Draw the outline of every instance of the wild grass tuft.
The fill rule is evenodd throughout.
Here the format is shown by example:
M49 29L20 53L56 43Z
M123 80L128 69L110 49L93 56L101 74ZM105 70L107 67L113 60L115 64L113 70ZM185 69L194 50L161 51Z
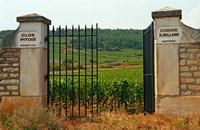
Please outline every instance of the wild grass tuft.
M50 111L46 108L42 107L18 107L20 108L13 109L9 108L9 109L2 108L0 111L0 117L1 127L3 127L5 129L50 129L60 129L60 120Z

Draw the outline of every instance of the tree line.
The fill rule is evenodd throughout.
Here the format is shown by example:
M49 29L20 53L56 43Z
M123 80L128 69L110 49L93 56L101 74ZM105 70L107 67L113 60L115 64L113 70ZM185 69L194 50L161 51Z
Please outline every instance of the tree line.
M112 51L123 49L142 49L142 30L130 29L99 29L98 32L98 38L99 48L105 50ZM4 31L0 31L0 39L12 32L15 30L2 30ZM56 30L55 28L55 35L58 35L59 31L58 27ZM64 34L65 32L65 30L63 29L61 29L61 33ZM84 33L84 31L85 30L81 29L81 33ZM87 30L88 32L89 34L91 30ZM69 32L72 32L70 31L72 30L68 29ZM75 31L77 31L76 29Z
M117 29L113 30L109 29L103 29L99 30L99 47L107 50L116 49L127 49L125 48L134 49L142 49L142 30L126 29Z

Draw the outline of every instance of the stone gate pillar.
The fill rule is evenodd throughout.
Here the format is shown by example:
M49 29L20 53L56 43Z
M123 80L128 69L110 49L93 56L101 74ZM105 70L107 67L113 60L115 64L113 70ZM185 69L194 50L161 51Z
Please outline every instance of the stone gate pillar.
M165 8L158 11L152 12L152 16L155 22L155 29L154 33L155 39L154 53L155 57L155 100L156 102L155 107L155 111L158 112L181 113L190 112L200 112L200 51L200 34L198 30L187 26L181 22L182 14L181 10L169 8Z
M47 104L47 82L46 78L47 72L47 39L48 27L51 23L51 21L44 17L37 14L30 14L18 17L17 16L17 20L20 24L17 30L16 30L11 34L5 37L2 44L1 49L1 53L0 53L2 60L0 60L0 85L1 107L5 104L10 104L20 106L26 105L31 106L39 105L46 106Z

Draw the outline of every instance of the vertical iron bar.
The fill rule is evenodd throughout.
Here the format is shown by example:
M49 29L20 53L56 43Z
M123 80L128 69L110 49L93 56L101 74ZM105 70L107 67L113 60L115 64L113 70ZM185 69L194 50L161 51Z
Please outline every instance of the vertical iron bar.
M78 104L79 102L78 106L79 112L78 111L80 117L80 25L78 25Z
M93 101L94 92L93 79L93 26L92 24L91 31L91 76L92 84L91 82L92 90L92 118L93 116L93 104L94 106Z
M54 55L55 51L54 53L55 49L54 51L55 45L55 29L53 25L53 35L52 33L53 37L53 49L52 47L53 53L53 70L52 68L53 73L53 77L52 88L53 86L52 91L53 91L52 94L52 106L55 102L55 90L54 86L55 78L55 69L54 71L55 67L55 53Z
M152 112L155 112L155 97L154 99L155 95L155 91L154 84L155 86L154 72L154 23L152 20L151 27L151 36L152 50L152 56L151 54L152 58Z
M61 86L62 88L61 83L61 28L59 25L59 104L60 102L59 107L59 115L61 115L61 103L62 105L61 100L62 100L61 97Z
M72 114L72 118L74 115L74 101L75 97L74 98L73 96L76 96L74 94L74 90L75 92L74 87L74 26L72 26Z
M143 110L145 114L146 108L146 85L145 78L146 68L146 64L145 66L146 62L145 58L146 56L146 51L145 47L146 49L145 44L145 30L143 30L143 67L144 65L143 70L143 77L144 91L144 100L143 98L144 102L144 106Z
M49 70L50 66L49 68L50 64L50 55L49 57L50 53L50 49L49 38L49 34L50 30L49 29L49 25L47 25L47 36L46 40L47 44L47 73L46 77L47 83L47 105L50 105L49 101L50 103L49 99L50 101L49 94L50 96L50 91L49 87L50 83L49 84L50 80L49 72L50 68Z
M85 24L85 37L84 35L85 39L85 116L87 116L87 28Z
M97 91L97 117L98 115L98 111L99 97L99 90L98 77L98 24L96 24L96 77Z
M68 45L67 47L68 43L67 45L68 41L67 30L67 25L65 28L65 36L66 48L65 49L66 53L66 57L65 55L66 59L65 63L66 67L65 65L66 69L65 67L66 71L66 78L65 76L66 80L66 96L65 94L66 98L65 96L66 100L66 118L68 116L68 112L67 114L68 108L68 103L67 105L68 99L68 75L67 77L68 69L68 63L67 65L68 61L67 63L68 59L68 56L67 58L68 54Z

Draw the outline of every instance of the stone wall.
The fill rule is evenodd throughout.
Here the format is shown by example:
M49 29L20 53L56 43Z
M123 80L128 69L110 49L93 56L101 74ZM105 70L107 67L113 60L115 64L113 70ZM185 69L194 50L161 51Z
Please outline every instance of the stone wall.
M33 13L35 14L30 14L17 17L17 22L21 23L15 31L8 35L3 38L2 43L0 47L0 109L5 107L9 107L10 105L14 108L25 106L47 106L47 81L45 78L47 74L47 49L48 41L45 39L48 35L49 24L50 25L52 21L48 19L43 16ZM25 42L19 39L26 38L30 38L29 35L36 40L34 41L27 41Z
M188 96L192 95L196 96L200 96L200 43L187 43L185 44L180 44L179 46L180 56L179 54L180 64L180 94L183 95Z
M0 52L0 97L5 96L16 96L20 95L19 84L20 86L20 50L18 49L1 49Z
M155 112L162 113L171 113L182 114L198 112L200 113L200 51L200 34L199 30L188 26L181 22L182 15L182 11L178 9L168 8L164 8L157 11L152 12L152 17L154 18L155 26L154 34L155 42L154 46L155 74Z

